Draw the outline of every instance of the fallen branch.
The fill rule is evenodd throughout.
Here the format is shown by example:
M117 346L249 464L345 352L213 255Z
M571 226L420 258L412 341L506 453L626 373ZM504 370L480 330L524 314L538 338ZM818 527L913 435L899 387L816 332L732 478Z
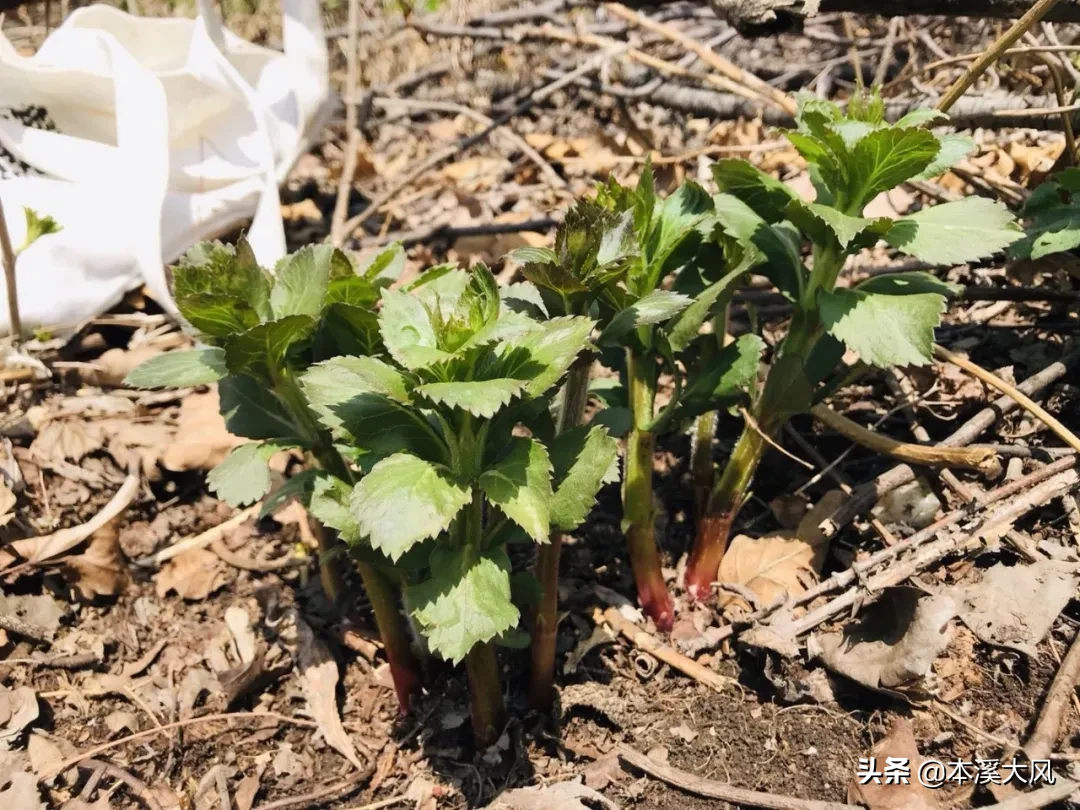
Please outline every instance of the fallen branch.
M0 261L2 261L8 305L10 334L17 340L22 337L22 327L18 304L17 283L15 268L15 255L4 215L2 201L0 201Z
M905 463L936 467L955 467L978 470L987 477L993 478L1001 474L1001 466L994 451L987 447L947 447L931 446L901 442L867 429L837 413L824 404L818 404L811 409L812 415L828 427L848 439L877 453L888 455Z
M1069 798L1080 791L1080 783L1066 778L1058 777L1055 784L1031 792L1025 793L987 807L983 810L1035 810Z
M1047 759L1053 750L1068 710L1069 701L1080 678L1080 632L1077 632L1068 652L1061 664L1048 692L1035 728L1023 749L1030 760Z
M135 561L135 565L144 567L157 566L185 552L209 546L229 532L238 527L257 514L261 508L260 503L243 510L228 520L199 534L183 539L172 545L160 550L154 554Z
M698 776L667 765L655 762L645 755L626 745L621 745L616 749L619 759L634 768L665 783L698 796L720 800L734 805L764 808L771 810L861 810L860 806L834 802L804 799L754 791Z
M605 622L638 648L646 652L680 672L717 691L723 691L736 683L733 679L725 677L690 659L638 627L622 615L617 608L612 607L602 612L598 609L594 610L593 619L598 624Z

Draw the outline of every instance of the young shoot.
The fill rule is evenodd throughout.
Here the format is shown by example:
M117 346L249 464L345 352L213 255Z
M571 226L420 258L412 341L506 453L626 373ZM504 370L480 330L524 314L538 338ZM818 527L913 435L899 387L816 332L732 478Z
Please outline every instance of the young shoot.
M548 396L581 354L588 351L593 320L575 314L538 322L503 301L491 271L480 265L468 273L444 267L429 271L408 291L384 291L377 326L390 358L337 357L315 365L303 376L302 386L324 426L360 454L368 473L351 488L337 482L313 495L311 511L350 543L387 556L407 579L406 602L431 651L455 664L464 661L469 678L474 736L481 747L496 742L506 720L495 645L516 642L522 605L535 600L535 580L529 572L513 574L506 546L511 542L547 543L552 529L572 526L584 519L603 480L610 476L615 456L602 429L570 431L552 440ZM516 290L536 304L536 290Z
M744 431L712 491L705 517L700 523L686 573L687 589L700 600L709 597L735 516L744 501L769 437L791 416L808 410L847 347L866 364L878 367L930 363L934 333L953 287L931 274L910 272L875 276L851 286L837 284L846 259L883 239L890 247L934 265L950 265L987 259L1023 236L1011 213L1000 204L980 197L930 207L900 218L865 218L864 209L875 197L910 180L938 176L973 149L970 139L956 135L937 135L924 127L946 121L942 112L918 110L889 125L879 98L854 97L844 113L832 103L812 98L801 98L796 129L785 134L808 163L817 198L808 202L782 183L742 160L722 160L713 167L721 193L714 199L716 215L725 233L760 258L759 268L795 306L788 333L772 359L763 388L756 395ZM800 257L804 243L813 254L808 268Z
M145 362L129 373L125 383L135 388L172 388L217 383L222 414L230 433L253 440L234 449L208 476L209 489L227 503L240 507L266 498L271 489L270 458L283 449L300 448L322 472L310 471L294 477L287 486L264 501L263 514L268 514L290 496L313 496L330 481L350 487L359 476L338 450L329 428L319 421L298 381L311 364L344 353L378 354L383 349L373 308L381 291L401 273L405 256L397 245L379 254L365 267L357 267L345 253L327 246L308 246L280 261L273 274L259 266L248 244L242 240L235 246L206 242L190 250L173 271L174 295L179 311L206 344L191 350L164 353ZM374 610L403 709L420 684L420 677L396 594L375 560L360 561L357 566ZM320 532L323 586L329 600L337 603L343 586L343 551L331 534Z

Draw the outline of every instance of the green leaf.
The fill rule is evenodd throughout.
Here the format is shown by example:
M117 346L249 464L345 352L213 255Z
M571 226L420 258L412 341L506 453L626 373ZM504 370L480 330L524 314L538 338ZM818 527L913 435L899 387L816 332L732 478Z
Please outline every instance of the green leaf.
M299 472L287 479L264 499L258 515L258 520L262 520L272 515L282 507L294 499L300 500L306 507L310 499L310 491L319 477L326 474L319 470L308 469Z
M263 384L248 376L228 376L219 381L220 410L227 430L234 435L257 440L268 439L293 439L298 433L292 417L277 397Z
M589 337L594 327L594 321L583 317L571 316L552 319L543 323L510 345L504 344L502 376L529 380L524 392L530 397L538 397L558 382L581 353L590 349Z
M382 305L378 318L383 341L392 358L406 368L413 369L425 367L441 361L450 359L452 355L439 349L437 338L428 309L418 297L399 291L387 290L383 292Z
M508 307L515 307L525 314L531 314L538 319L549 317L549 313L539 289L532 282L526 281L506 285L500 288L500 295L504 304Z
M405 268L406 257L404 249L400 242L394 242L380 251L374 253L361 264L358 269L358 274L370 282L382 280L389 282L396 281L401 275Z
M207 488L220 499L236 507L244 506L256 502L270 491L271 483L271 476L268 464L271 457L290 446L278 443L246 443L232 450L230 454L207 475Z
M369 537L372 546L396 561L415 544L429 538L435 537L448 528L456 515L471 499L470 489L455 480L447 468L407 454L397 454L378 462L353 490L350 503L351 512L358 522L361 532Z
M415 391L435 403L453 408L459 408L475 416L490 418L503 408L526 387L528 381L516 379L499 378L495 379L453 382L436 382L418 386Z
M781 424L786 419L809 410L814 392L814 385L808 374L801 357L795 354L782 354L778 359L774 360L769 371L769 383L764 387L761 400L757 404L757 411L773 415L775 424ZM780 382L774 385L772 381L774 377Z
M509 443L509 451L497 462L482 473L479 479L479 485L491 503L499 507L506 515L523 529L538 543L546 543L549 539L552 492L551 480L552 468L547 451L539 441L521 437L513 437Z
M352 511L350 504L352 489L347 483L333 476L322 473L315 479L308 508L312 516L325 526L337 532L342 540L351 545L360 542L363 537L359 524Z
M506 257L522 265L535 264L558 264L558 256L552 248L543 247L525 246L511 251Z
M34 209L24 206L23 210L25 218L26 230L23 244L17 249L16 254L22 253L41 237L47 235L56 233L62 230L62 226L50 215L41 216Z
M1025 236L1010 247L1010 257L1021 259L1035 259L1080 247L1080 205L1075 197L1075 192L1080 189L1080 170L1071 168L1058 173L1053 180L1045 181L1036 188L1024 206L1023 214L1031 220Z
M566 532L571 531L585 521L596 502L596 495L603 484L617 481L619 476L618 443L605 428L598 426L589 427L583 426L565 432L556 437L550 448L555 484L550 513L552 529Z
M393 367L378 359L367 357L338 357L312 366L301 376L301 385L313 411L318 415L319 421L337 437L378 455L389 455L406 450L426 458L437 459L443 456L445 448L421 412L410 406L409 381Z
M318 316L324 305L331 278L331 267L337 253L337 259L348 263L348 259L331 245L321 244L305 247L285 258L277 265L275 278L270 297L271 310L276 320L296 315Z
M939 153L939 143L933 134L925 130L888 127L871 133L857 143L852 155L853 162L849 170L852 181L852 193L848 201L858 211L880 193L891 189L923 172Z
M684 418L693 416L712 410L728 407L746 395L756 384L761 356L765 346L761 338L753 334L746 334L708 357L703 358L695 375L691 380L680 401L680 416Z
M971 154L976 148L976 142L968 136L956 134L938 136L940 147L936 156L924 170L910 179L919 180L928 180L941 175L957 163Z
M744 160L736 159L723 159L714 164L712 170L715 181L720 191L728 193L742 200L762 218L771 223L783 220L788 206L792 201L801 201L800 197L788 186Z
M819 244L825 243L828 233L835 237L841 248L845 251L852 242L871 226L885 231L892 222L887 218L872 219L850 216L832 207L815 203L798 203L792 204L788 211L789 217L794 224L810 236L813 241Z
M911 128L918 127L931 122L943 122L948 120L948 115L938 110L931 108L921 108L912 111L904 115L893 126L905 128Z
M366 307L337 303L328 305L324 311L317 330L312 341L313 359L321 360L340 355L355 355L364 356L382 353L382 342L377 315Z
M272 279L257 263L250 247L244 239L235 248L218 242L203 242L190 249L173 270L174 298L181 313L194 327L213 337L225 337L245 331L272 317L269 298Z
M292 347L308 338L315 328L316 322L312 316L296 314L261 324L226 340L225 351L226 364L231 374L238 374L248 371L261 374L268 374L270 370L280 368Z
M757 269L765 275L786 295L794 300L800 299L806 271L796 248L775 226L771 226L742 201L730 195L721 194L714 196L714 204L717 216L727 234L742 242L752 244L767 260Z
M130 387L143 389L160 388L176 388L208 384L218 381L228 373L225 361L225 352L219 348L199 348L191 350L167 352L150 358L137 366L125 377L124 384Z
M683 311L692 303L692 299L687 296L667 290L654 290L616 314L601 334L598 342L606 344L616 343L630 331L640 326L664 322Z
M945 308L945 297L936 293L894 295L856 290L838 289L830 293L821 293L819 297L820 314L826 331L858 353L863 362L883 368L895 365L923 365L931 362L934 331Z
M656 223L650 234L646 257L651 269L650 288L655 287L665 262L684 241L712 211L712 201L710 195L699 185L691 181L687 181L658 206L654 214Z
M431 650L455 664L460 663L476 644L491 641L517 625L520 615L512 600L510 577L510 563L504 548L498 547L479 553L470 548L460 549L438 548L432 553L430 563L431 579L408 588L408 603L414 606L411 614L419 624Z
M970 262L989 257L1001 251L1024 235L1011 212L1001 204L982 197L972 196L959 201L937 205L898 219L891 230L885 235L885 240L896 249L930 263L948 265Z
M962 286L941 280L929 273L913 271L909 272L888 273L872 277L858 284L855 289L865 292L895 295L905 295L927 293L933 293L947 297L959 294L963 290Z
M821 137L803 132L785 131L785 135L792 144L809 165L811 177L820 178L820 183L834 196L846 189L847 175L844 162L836 155L828 142ZM818 188L818 202L827 202L821 188Z
M727 301L734 292L737 285L744 275L762 259L760 253L753 251L746 251L743 260L717 281L707 287L693 299L693 303L667 325L666 331L669 344L673 352L678 353L686 349L698 334L703 324L710 316L715 306Z

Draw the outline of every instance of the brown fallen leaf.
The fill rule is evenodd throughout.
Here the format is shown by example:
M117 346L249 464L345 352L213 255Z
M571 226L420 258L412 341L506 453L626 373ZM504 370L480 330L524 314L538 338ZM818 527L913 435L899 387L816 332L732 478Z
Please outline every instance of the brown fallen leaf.
M191 394L183 399L177 421L177 429L172 443L165 451L162 457L162 465L168 470L175 472L211 469L224 460L232 449L248 440L232 435L226 430L224 420L220 414L217 387L213 386L208 392Z
M327 743L358 769L362 769L362 765L356 754L354 746L344 727L338 710L336 689L339 679L338 665L323 642L317 638L308 624L296 614L297 656L303 689L308 705L308 712L316 722Z
M54 772L57 766L64 762L66 758L60 747L47 737L40 733L34 733L29 736L27 744L27 751L30 761L32 770L40 777L46 774Z
M193 601L203 600L212 593L225 585L227 581L227 569L218 556L208 549L196 548L180 554L168 561L155 576L156 593L160 597L164 597L171 591L175 591L181 598Z
M518 789L505 792L490 806L491 810L589 810L593 807L602 807L608 810L618 810L618 805L596 791L578 782L561 782L538 787Z
M46 810L46 804L42 801L36 777L31 773L17 772L4 776L0 775L0 807L22 810Z
M31 687L23 686L15 689L0 687L0 751L10 750L28 726L38 719L40 711L36 692ZM17 806L0 804L0 807Z
M878 742L869 753L874 758L875 766L873 770L884 773L889 758L905 759L910 767L907 783L885 784L885 776L873 778L865 784L860 784L861 777L853 778L848 787L847 800L849 804L862 804L870 810L935 810L940 806L934 791L922 785L917 775L923 760L919 753L910 722L905 718L897 717L887 735Z
M14 510L17 500L15 495L4 481L0 480L0 527L4 526L14 518Z
M804 592L807 588L806 582L815 578L820 573L827 549L828 542L818 528L818 524L838 507L845 497L838 489L829 492L803 517L795 531L781 530L758 539L740 535L733 539L720 564L717 581L747 587L760 601L762 605L768 605L782 595L792 596ZM721 590L717 604L729 615L747 611L750 606L739 596Z
M71 461L76 463L89 454L103 447L104 439L100 431L92 427L90 423L77 419L50 419L41 426L36 437L30 446L30 452L33 458L42 462Z
M952 635L952 619L956 614L956 603L948 594L926 595L914 588L899 587L887 589L879 600L863 610L857 624L846 627L842 632L812 635L806 644L810 658L820 658L829 669L872 689L903 697L895 689L905 687L910 690L928 673L937 657L947 647Z
M127 564L118 542L120 514L92 534L86 552L63 559L61 567L66 578L84 600L91 601L99 596L116 596L123 590L128 581Z
M169 345L143 344L133 349L115 348L105 351L87 367L80 368L79 375L86 384L104 387L120 387L128 373L143 362L163 353ZM174 333L181 343L187 341L181 333Z

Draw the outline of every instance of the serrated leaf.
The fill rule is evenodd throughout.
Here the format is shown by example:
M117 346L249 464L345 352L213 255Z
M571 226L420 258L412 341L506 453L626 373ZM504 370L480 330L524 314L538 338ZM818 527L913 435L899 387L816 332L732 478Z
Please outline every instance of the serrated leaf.
M416 388L416 392L435 403L452 408L459 408L475 416L490 418L503 408L528 385L526 380L502 378L497 379L455 382L438 382L421 385Z
M824 244L827 233L834 236L842 249L846 250L855 239L872 227L885 231L892 222L886 218L872 219L848 215L830 206L813 203L798 202L791 205L788 210L789 217L793 223L812 238L817 244Z
M409 381L397 370L383 361L368 357L337 357L310 367L301 377L301 385L313 411L318 415L319 421L336 436L376 455L389 455L406 450L430 459L441 459L445 448L421 412L410 406Z
M945 297L935 293L900 295L869 293L859 290L838 289L830 293L821 293L819 297L820 314L826 331L842 341L866 363L884 368L896 365L923 365L931 362L934 331L945 308Z
M479 479L479 485L491 503L499 507L506 515L523 529L538 543L546 543L549 539L552 492L551 481L552 467L547 451L541 442L521 437L513 437L509 443L509 451L497 462L482 473Z
M358 543L363 537L358 521L354 516L350 505L352 494L352 487L340 479L321 472L314 482L308 508L312 516L325 526L336 531L343 541L350 544Z
M1009 250L1010 258L1035 259L1080 247L1080 207L1072 194L1080 187L1080 169L1067 169L1037 187L1025 204L1023 214L1030 219L1024 238L1014 243Z
M742 260L717 281L711 284L695 297L692 303L666 326L665 330L671 350L677 354L687 348L698 334L703 324L711 315L714 309L729 300L737 284L745 274L762 260L761 254L755 250L747 250Z
M179 388L189 386L210 384L219 380L228 373L225 361L225 352L219 348L198 348L190 350L167 352L149 359L140 364L125 376L124 384L130 387L143 389L160 388Z
M21 253L43 236L56 233L62 230L62 226L50 215L41 216L34 209L24 206L23 210L26 224L24 241L15 253Z
M536 328L503 349L502 376L528 380L525 392L529 397L538 397L558 382L581 353L590 349L589 337L594 325L594 321L583 317L572 316L557 318L538 324Z
M773 415L774 423L779 424L790 417L809 410L814 392L814 384L809 377L801 356L794 354L783 354L773 362L769 371L769 382L763 389L762 397L757 406L760 412ZM773 384L774 375L779 383Z
M699 363L699 368L684 393L680 405L680 417L690 417L712 410L728 407L747 394L756 384L760 360L765 344L757 335L747 333Z
M415 544L429 538L435 537L448 528L456 515L472 499L470 489L455 480L447 468L407 454L397 454L378 462L356 486L351 496L350 508L363 534L368 536L372 546L396 561Z
M419 624L431 650L455 664L460 663L475 645L495 639L517 625L520 615L511 598L510 563L504 548L498 547L479 553L472 549L438 548L432 553L430 563L431 579L408 588L408 601L413 606L412 615Z
M358 274L370 282L381 280L392 282L398 280L405 268L406 255L401 242L394 242L381 250L370 255L357 269Z
M774 226L770 225L741 200L725 193L714 196L714 204L717 217L726 233L733 238L752 245L764 256L766 261L759 267L759 271L765 275L786 295L794 300L800 300L805 270L798 252L789 240Z
M892 246L903 252L933 264L959 264L986 258L1001 251L1024 235L1011 212L1001 204L982 197L972 196L959 201L936 205L898 219L884 238Z
M273 286L270 296L270 304L274 318L279 319L296 315L317 316L323 308L331 277L331 268L336 254L348 264L347 258L331 245L321 244L307 246L285 258L277 264Z
M895 126L900 127L912 128L921 126L928 123L948 121L948 115L938 110L931 108L921 108L912 111L906 114L896 121Z
M830 146L823 138L806 132L785 131L785 135L792 144L809 165L811 177L820 179L820 183L815 182L818 191L817 202L828 203L821 186L828 190L830 197L845 189L847 176L844 163L839 159Z
M437 336L428 310L418 297L401 291L385 290L382 297L382 305L378 318L382 340L393 359L406 368L413 369L425 367L444 360L451 359L452 355L439 349Z
M558 263L558 257L556 253L553 249L545 247L525 246L511 251L507 257L522 265L533 263L538 264L554 264Z
M203 242L190 249L173 270L174 297L181 313L193 326L210 336L224 337L244 331L271 317L269 298L272 278L257 263L248 243L242 238L235 247L216 242Z
M852 164L848 170L851 181L851 191L848 202L858 211L880 193L889 190L924 171L939 153L939 143L933 134L925 130L890 127L872 132L859 141L852 152Z
M291 348L307 339L315 329L316 321L312 316L296 314L260 324L244 332L227 339L225 346L225 360L230 374L240 374L249 370L263 374L282 365Z
M650 232L648 248L645 253L653 278L650 287L655 286L657 276L663 269L664 263L712 210L712 201L710 196L700 185L688 180L657 206L654 216L656 221Z
M328 305L323 313L317 330L312 341L313 358L317 361L341 355L352 355L365 356L382 353L382 342L377 315L366 307L338 303Z
M221 413L224 418L226 429L234 435L256 440L271 439L289 439L297 436L297 429L291 415L277 397L261 383L248 376L230 376L221 380L218 385Z
M865 292L895 295L907 295L921 293L935 293L946 297L959 294L963 290L962 286L941 280L929 273L914 271L882 274L872 277L856 285L855 289Z
M942 174L972 153L977 148L974 140L967 136L956 134L949 134L938 137L940 147L938 153L927 167L918 174L911 178L915 180L929 180Z
M542 318L548 317L549 313L547 307L539 290L533 282L525 281L502 286L499 291L503 302L506 307L515 307L524 314L529 314Z
M788 205L794 200L801 201L799 195L779 180L766 173L744 160L736 159L723 159L714 164L712 168L713 177L720 191L731 194L744 202L760 216L768 222L778 222L785 218Z
M232 450L230 454L207 475L207 488L220 499L236 507L245 506L259 500L270 491L271 483L271 475L268 463L271 457L290 445L271 443L246 443Z
M693 298L667 290L654 290L616 314L602 332L598 342L606 344L616 343L625 335L637 327L667 321L691 305Z
M550 448L555 485L550 509L552 529L567 532L577 528L588 516L596 502L596 495L603 484L619 480L618 443L602 426L583 426L565 432L556 437Z

